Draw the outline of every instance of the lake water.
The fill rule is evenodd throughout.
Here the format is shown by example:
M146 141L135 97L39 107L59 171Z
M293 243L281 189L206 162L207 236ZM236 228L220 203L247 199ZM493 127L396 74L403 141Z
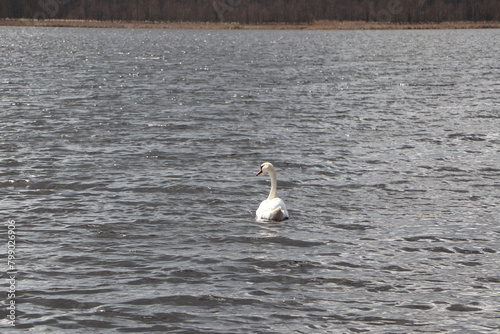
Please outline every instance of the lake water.
M491 333L500 331L499 261L500 159L500 43L500 30L378 31L215 31L135 30L1 27L0 61L0 177L3 269L7 267L8 236L15 235L15 265L1 275L5 292L13 275L16 297L1 300L1 332L141 333ZM283 222L259 222L254 217L256 208L269 192L269 176L254 176L263 161L272 161L278 172L278 195L286 201L291 218ZM14 328L9 322L11 301L15 301Z

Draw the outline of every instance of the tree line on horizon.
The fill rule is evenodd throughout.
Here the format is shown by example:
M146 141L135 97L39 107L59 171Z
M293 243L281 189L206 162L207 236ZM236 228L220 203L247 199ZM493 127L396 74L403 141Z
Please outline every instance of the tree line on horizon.
M37 0L0 0L0 18L69 19L88 20L153 21L176 21L209 22L224 21L244 23L269 23L273 22L296 23L311 22L315 20L402 22L413 23L455 21L500 21L500 7L497 0Z

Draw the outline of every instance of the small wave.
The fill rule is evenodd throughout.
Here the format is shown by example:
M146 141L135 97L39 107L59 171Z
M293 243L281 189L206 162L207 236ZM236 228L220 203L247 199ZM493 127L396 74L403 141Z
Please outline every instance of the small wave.
M465 305L461 304L453 304L448 307L447 306L447 310L457 312L475 312L482 311L482 309L478 307Z
M84 302L73 299L59 298L25 297L21 299L21 303L30 303L36 305L60 309L82 309L87 310L95 308L101 305L100 303L96 302Z
M323 245L325 244L322 242L301 240L293 239L281 236L263 237L232 236L227 237L215 238L210 238L211 241L221 243L240 243L263 244L279 244L287 246L302 247L311 247Z
M0 182L0 188L28 188L32 183L30 180L26 179L21 179L19 180L9 180L4 182Z
M396 306L398 307L411 309L420 310L429 310L434 308L434 306L433 305L425 304L404 304Z
M174 295L170 296L165 296L150 298L145 298L135 299L124 303L124 304L135 305L164 305L187 306L193 306L216 307L226 304L231 305L249 305L262 303L259 300L246 298L234 298L212 295L192 296L194 295Z
M433 242L440 241L441 241L441 239L435 236L430 236L424 235L424 236L406 237L402 238L405 240L410 242L429 241Z
M306 270L321 266L321 263L313 261L297 260L278 260L274 261L270 260L245 259L245 261L253 264L258 267L270 269L293 269Z

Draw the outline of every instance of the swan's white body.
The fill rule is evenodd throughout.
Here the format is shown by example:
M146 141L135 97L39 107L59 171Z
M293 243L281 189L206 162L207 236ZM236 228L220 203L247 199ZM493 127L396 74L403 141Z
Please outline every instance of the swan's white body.
M275 171L274 167L271 163L267 162L262 164L260 169L257 175L259 175L263 172L269 173L271 180L271 189L268 198L262 202L256 212L256 216L258 219L267 220L281 221L289 218L288 212L285 205L284 201L280 198L276 197L277 185L277 180Z

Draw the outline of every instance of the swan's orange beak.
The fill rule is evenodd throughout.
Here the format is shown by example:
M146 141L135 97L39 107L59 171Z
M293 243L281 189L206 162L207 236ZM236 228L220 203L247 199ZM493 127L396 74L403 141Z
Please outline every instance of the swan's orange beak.
M262 168L260 168L256 175L256 176L260 175L263 171L262 172Z

